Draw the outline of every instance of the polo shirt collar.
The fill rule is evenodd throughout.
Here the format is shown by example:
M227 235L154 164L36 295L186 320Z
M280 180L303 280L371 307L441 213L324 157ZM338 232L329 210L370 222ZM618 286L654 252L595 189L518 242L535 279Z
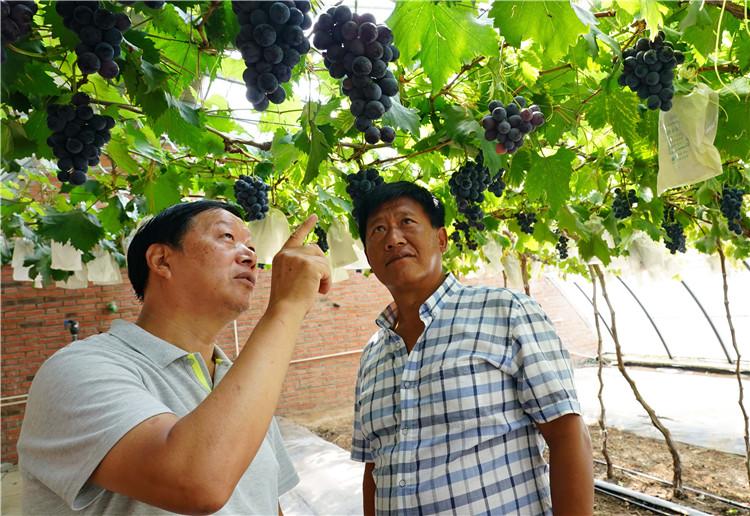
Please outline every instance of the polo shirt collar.
M448 298L462 286L452 273L448 273L442 283L424 303L420 307L420 316L423 320L426 318L436 318ZM375 323L383 329L393 329L397 319L397 307L394 301L380 314Z
M180 358L188 355L188 352L162 339L157 337L133 323L123 320L114 320L109 330L109 334L117 338L134 350L147 357L153 362L163 368Z

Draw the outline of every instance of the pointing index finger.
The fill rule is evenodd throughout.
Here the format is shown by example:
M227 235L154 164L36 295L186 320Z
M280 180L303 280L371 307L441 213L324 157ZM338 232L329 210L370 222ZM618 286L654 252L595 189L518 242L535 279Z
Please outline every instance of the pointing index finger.
M283 247L285 249L297 247L301 247L303 244L305 239L315 226L318 219L317 215L314 214L309 217L300 225L293 232Z

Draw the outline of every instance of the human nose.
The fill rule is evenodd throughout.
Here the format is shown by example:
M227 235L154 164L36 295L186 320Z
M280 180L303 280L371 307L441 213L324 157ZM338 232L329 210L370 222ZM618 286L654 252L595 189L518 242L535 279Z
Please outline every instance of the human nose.
M242 264L248 264L251 268L255 268L257 264L257 255L254 250L243 244L239 245L238 261Z
M396 225L387 229L385 237L385 244L386 250L391 250L394 248L405 244L405 241L403 233Z

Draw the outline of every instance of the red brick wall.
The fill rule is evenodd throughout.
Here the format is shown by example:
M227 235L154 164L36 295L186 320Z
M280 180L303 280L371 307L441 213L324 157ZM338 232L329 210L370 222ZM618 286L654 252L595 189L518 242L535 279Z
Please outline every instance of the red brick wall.
M80 339L107 330L113 319L135 320L140 307L127 283L114 286L95 286L78 290L65 290L53 287L35 290L29 282L20 283L12 281L12 268L2 267L2 318L1 322L2 368L1 392L3 399L2 418L2 462L17 462L16 446L25 404L8 405L7 397L27 394L34 374L43 361L71 339L63 324L64 319L74 319L80 322ZM321 298L306 319L285 382L278 414L288 414L352 406L354 384L359 361L359 353L308 361L308 358L360 350L375 330L374 319L391 298L388 292L373 278L351 272L349 280L335 284L329 294ZM595 339L583 321L570 307L551 282L544 280L532 285L532 293L547 311L570 350L590 354ZM270 273L262 272L251 309L237 321L240 349L249 335L253 325L266 308L270 283ZM235 356L233 326L229 325L220 335L219 342L230 358ZM118 313L111 314L106 307L113 300L118 306Z

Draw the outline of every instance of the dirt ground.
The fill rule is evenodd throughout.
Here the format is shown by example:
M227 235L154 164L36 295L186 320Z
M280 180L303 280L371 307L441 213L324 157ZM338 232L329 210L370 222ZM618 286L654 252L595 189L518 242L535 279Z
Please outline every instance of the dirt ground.
M689 445L679 444L678 449L682 459L683 485L750 505L750 493L743 457ZM666 480L672 480L672 460L666 445L660 441L613 429L608 429L608 449L613 465L633 470ZM750 512L699 494L688 492L686 498L673 501L671 489L668 485L616 469L615 476L610 482L713 514L728 515L750 514ZM312 431L323 438L347 450L351 447L352 414L350 410L339 410L321 414L297 415L289 418ZM650 515L654 513L597 493L595 501L595 514L607 516L625 514ZM601 449L601 432L597 426L589 426L595 460L604 461ZM606 481L606 467L597 463L595 467L596 477Z

